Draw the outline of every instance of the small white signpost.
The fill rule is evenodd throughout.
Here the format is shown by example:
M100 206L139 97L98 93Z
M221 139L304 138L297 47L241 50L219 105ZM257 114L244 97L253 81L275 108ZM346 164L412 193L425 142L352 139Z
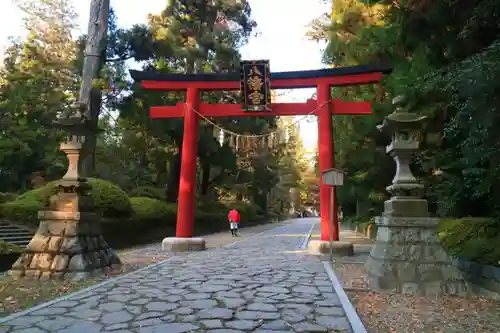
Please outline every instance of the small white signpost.
M343 186L344 173L343 171L338 169L332 168L333 169L328 169L322 172L322 182L327 185L339 186Z
M335 197L334 186L343 186L344 172L338 169L332 168L326 170L322 172L322 183L326 185L331 185L330 192L330 207L331 205L330 214L330 263L333 259L333 231L334 215L336 210L334 207L335 201Z

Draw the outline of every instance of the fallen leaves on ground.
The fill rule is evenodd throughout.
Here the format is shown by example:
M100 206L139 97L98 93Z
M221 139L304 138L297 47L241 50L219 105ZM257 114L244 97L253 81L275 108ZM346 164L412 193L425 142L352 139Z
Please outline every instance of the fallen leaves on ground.
M382 293L353 291L347 293L369 332L376 333L465 333L500 333L500 303L480 296L474 296L466 298L453 296L433 297L427 297L411 296L393 293ZM332 264L336 274L345 287L367 288L369 286L363 264L342 263L340 259Z
M96 283L98 279L91 279L83 281L47 281L25 280L14 280L9 277L5 276L0 278L0 282L2 289L0 292L0 316L31 307L40 303L79 289L86 286Z
M167 254L158 254L159 245L147 247L143 249L136 249L129 251L120 251L119 256L122 261L122 266L115 269L108 269L99 277L78 281L40 281L24 279L20 280L15 280L7 276L0 276L0 283L0 317L12 313L25 309L92 285L108 278L112 278L147 266L167 259ZM151 254L155 251L156 255Z

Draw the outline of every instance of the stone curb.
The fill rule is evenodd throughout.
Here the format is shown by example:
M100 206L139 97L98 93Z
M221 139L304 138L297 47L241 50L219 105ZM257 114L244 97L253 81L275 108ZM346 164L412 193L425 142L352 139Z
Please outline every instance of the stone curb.
M317 223L317 221L313 223L309 231L306 235L303 241L300 246L300 249L305 250L307 249L309 241L312 235L313 230Z
M340 301L345 313L348 320L354 333L368 333L365 327L355 309L344 290L340 282L336 276L331 266L331 263L327 261L323 261L324 267L332 283L334 289Z
M110 283L118 281L122 279L133 275L140 272L162 265L176 257L166 259L157 263L152 264L128 273L123 274L113 278L106 279L106 280L83 289L60 297L47 302L43 303L22 311L5 316L0 318L0 324L2 324L22 316L27 315L33 312L38 310L43 309L59 302L68 300L75 296L77 296L96 289L106 285ZM229 248L240 242L245 241L252 238L260 236L270 231L281 228L285 225L282 224L274 228L258 233L247 238L243 238L236 241L223 246L220 248ZM290 223L290 220L285 220L284 224Z

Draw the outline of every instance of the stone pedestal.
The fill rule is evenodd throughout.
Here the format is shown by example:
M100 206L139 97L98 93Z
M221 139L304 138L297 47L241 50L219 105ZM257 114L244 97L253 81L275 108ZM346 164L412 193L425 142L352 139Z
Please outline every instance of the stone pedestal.
M331 243L328 241L315 240L311 240L308 244L308 250L309 254L318 255L323 255L330 254L331 245L333 250L333 254L337 256L352 256L354 253L353 244L348 242L336 241Z
M13 265L9 274L15 278L24 277L46 279L74 279L85 278L101 274L108 268L113 268L120 265L120 260L104 239L100 230L98 216L92 213L87 213L52 211L39 211L40 224L38 229L29 244L26 251Z
M378 228L376 241L365 265L370 281L371 287L375 290L381 290L394 291L407 294L432 295L450 294L459 295L466 293L466 286L461 273L452 263L451 259L438 242L436 230L440 219L428 217L405 217L383 216L376 218L376 224Z
M191 238L168 237L163 239L162 244L162 250L172 252L189 252L202 251L206 249L206 243L204 239L199 237Z

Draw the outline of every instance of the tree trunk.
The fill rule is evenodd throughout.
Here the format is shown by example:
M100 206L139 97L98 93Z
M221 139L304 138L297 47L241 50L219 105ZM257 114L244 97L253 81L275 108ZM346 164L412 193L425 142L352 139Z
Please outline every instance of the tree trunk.
M170 168L169 181L167 187L167 202L177 203L177 200L179 191L180 177L181 166L182 156L180 147L176 153L170 161Z
M202 174L200 188L200 194L203 196L207 196L210 183L211 164L208 162L206 162L202 164Z
M163 159L157 159L156 163L155 164L155 168L157 172L155 177L156 178L152 180L152 183L156 186L167 183L168 179L168 159L167 159L161 158ZM165 188L167 188L166 184Z
M96 167L95 157L96 155L96 149L98 134L98 122L102 99L101 90L97 88L93 88L91 91L90 108L90 118L88 124L89 132L87 136L82 149L84 153L82 166L84 175L89 176L95 175Z
M107 34L110 4L110 0L91 0L86 46L85 45L82 75L82 80L79 93L79 104L85 107L82 115L88 122L90 134L87 135L83 149L84 154L83 171L84 175L88 175L94 172L95 168L95 150L97 139L97 132L98 120L101 104L101 94L100 89L93 88L93 81L98 75L100 69L104 61L103 42Z
M253 195L254 203L264 211L267 211L267 195L266 195L262 193L257 193Z
M97 77L102 60L103 42L107 34L110 4L110 0L91 0L90 8L90 12L86 44L84 52L82 79L79 95L79 102L87 106L86 113L87 119L90 119L90 109L91 93L93 86L93 80Z

